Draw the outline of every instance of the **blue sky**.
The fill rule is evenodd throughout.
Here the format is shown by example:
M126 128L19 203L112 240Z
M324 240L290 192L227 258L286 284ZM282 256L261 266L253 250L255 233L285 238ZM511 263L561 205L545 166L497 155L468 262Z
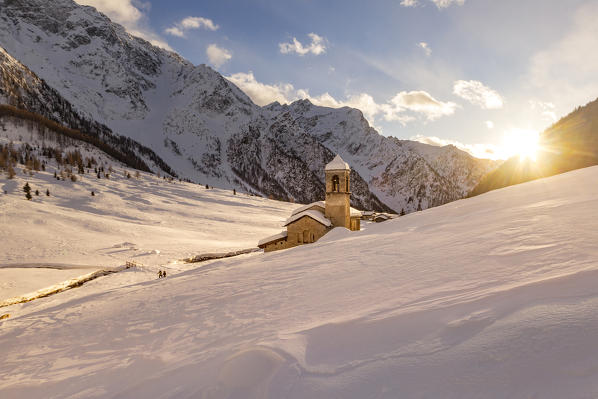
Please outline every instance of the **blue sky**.
M94 6L125 26L129 31L177 52L195 64L207 63L241 87L261 106L272 101L288 102L306 97L316 104L330 106L348 105L362 109L368 120L383 134L437 144L453 143L477 156L506 157L518 136L545 129L559 117L598 97L598 23L598 0L382 0L378 1L318 0L238 0L202 1L76 0Z

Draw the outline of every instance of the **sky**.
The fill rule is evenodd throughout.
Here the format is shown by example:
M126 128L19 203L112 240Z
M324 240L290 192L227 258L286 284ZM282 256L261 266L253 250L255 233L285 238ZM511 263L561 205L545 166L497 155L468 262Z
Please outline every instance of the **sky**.
M452 144L482 158L507 158L518 141L542 131L564 115L598 97L598 0L373 0L369 1L345 0L200 0L76 0L80 3L94 6L134 34L179 54L193 63L210 65L242 89L260 106L276 101L285 104L304 97L318 105L337 107L348 106L359 108L370 123L383 135L441 145Z

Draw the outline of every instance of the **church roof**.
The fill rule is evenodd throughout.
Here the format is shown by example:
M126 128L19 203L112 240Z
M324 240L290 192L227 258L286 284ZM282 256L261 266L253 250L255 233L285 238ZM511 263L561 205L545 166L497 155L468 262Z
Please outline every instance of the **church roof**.
M323 201L318 201L305 205L304 205L294 210L293 211L291 215L292 216L299 213L304 211L307 210L312 207L317 206L323 209L325 209L325 202Z
M300 219L305 216L309 217L327 227L333 226L330 220L326 218L322 212L315 210L307 210L293 215L288 219L287 219L283 227L288 225Z
M350 207L350 217L361 217L363 215L362 211L360 211L352 207Z
M282 231L282 232L272 236L264 238L258 242L258 247L269 243L275 241L286 238L287 236L287 231Z
M347 163L337 154L335 158L329 163L326 165L325 170L350 170L350 167L348 163Z

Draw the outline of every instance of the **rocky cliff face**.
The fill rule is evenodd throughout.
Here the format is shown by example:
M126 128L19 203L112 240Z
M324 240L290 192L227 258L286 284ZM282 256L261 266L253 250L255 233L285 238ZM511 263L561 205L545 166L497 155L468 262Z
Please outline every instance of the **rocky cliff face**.
M143 40L132 36L91 7L81 6L70 0L0 0L0 46L34 72L83 118L95 122L151 148L180 176L197 182L251 191L263 195L305 202L324 199L323 166L338 152L353 168L353 206L366 209L415 211L462 198L495 164L491 162L476 159L453 147L430 149L421 144L384 137L371 128L359 110L348 108L334 109L316 106L304 100L288 105L272 104L265 107L256 106L239 88L205 65L195 66L173 53L155 47ZM23 98L24 106L32 102L37 94L31 91L31 99Z

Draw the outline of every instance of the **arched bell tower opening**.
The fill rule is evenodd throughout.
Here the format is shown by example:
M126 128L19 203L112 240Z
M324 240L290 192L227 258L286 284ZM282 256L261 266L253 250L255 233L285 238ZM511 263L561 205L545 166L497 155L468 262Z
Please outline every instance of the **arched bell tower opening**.
M337 174L332 177L332 191L335 192L339 192L340 190L340 180Z
M332 222L333 226L351 228L350 223L350 166L338 155L325 167L326 191L325 216Z

